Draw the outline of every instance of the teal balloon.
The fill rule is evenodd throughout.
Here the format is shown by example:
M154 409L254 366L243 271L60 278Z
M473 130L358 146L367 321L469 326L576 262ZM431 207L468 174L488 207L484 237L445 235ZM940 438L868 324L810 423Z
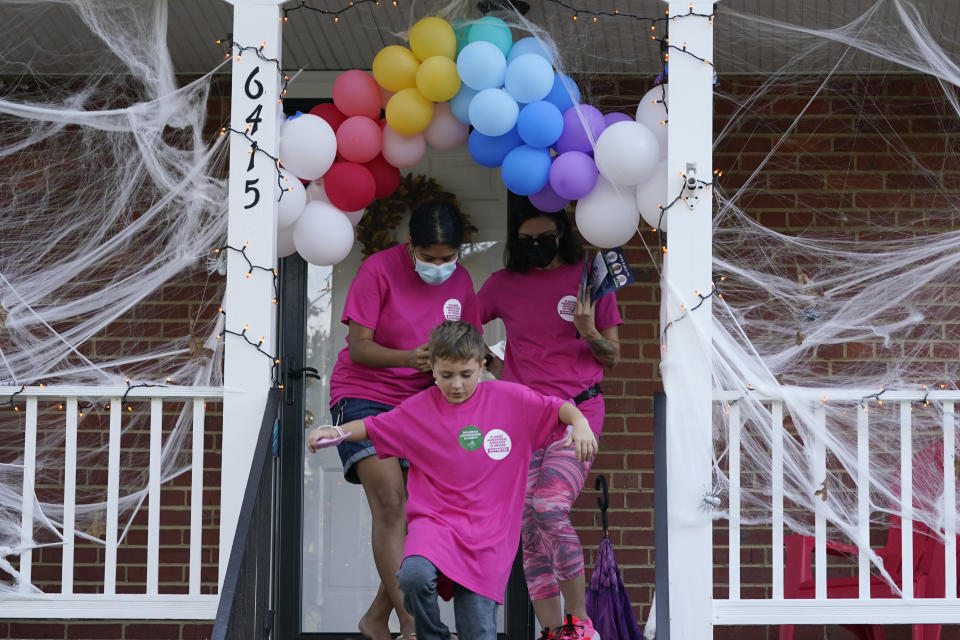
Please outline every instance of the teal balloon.
M463 19L456 19L451 24L454 30L456 39L457 47L456 52L458 56L461 51L468 43L467 36L470 26L470 21Z
M456 95L449 101L452 113L456 119L465 124L470 124L469 115L469 105L475 95L479 92L472 89L463 82L460 89Z
M513 45L512 36L509 26L501 19L494 16L484 16L472 24L469 28L467 36L467 42L470 43L481 41L491 42L499 48L505 57L508 55Z
M507 57L508 64L514 60L517 56L529 53L533 53L541 56L553 65L555 61L553 52L544 41L532 36L515 41Z

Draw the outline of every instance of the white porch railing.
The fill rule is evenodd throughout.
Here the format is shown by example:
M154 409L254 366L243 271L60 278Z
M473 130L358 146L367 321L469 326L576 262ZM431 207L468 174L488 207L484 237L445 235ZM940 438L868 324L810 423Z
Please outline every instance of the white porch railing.
M25 416L24 427L22 524L19 563L20 580L17 593L0 593L0 618L200 619L215 618L219 595L201 592L203 508L220 505L204 504L203 460L204 456L205 401L223 399L221 388L153 387L148 388L40 386L22 390L18 387L0 387L0 398L12 397ZM80 398L109 398L109 433L107 447L107 497L105 513L103 580L101 593L76 593L74 588L77 494L78 415ZM202 470L191 474L189 509L188 578L185 593L164 593L160 583L160 547L162 419L165 402L176 402L182 410L192 411L190 450L192 470ZM125 405L120 402L123 398L141 405L149 399L149 462L146 492L148 508L145 588L142 593L117 593L117 585L122 425ZM32 588L35 483L39 408L47 402L64 404L63 521L60 525L62 540L62 562L59 592L38 594ZM220 550L220 561L225 562L230 553Z
M729 526L729 568L727 597L713 599L713 621L715 625L960 623L960 601L957 597L955 434L954 407L960 396L958 391L886 391L882 397L885 407L899 406L900 440L900 477L899 498L903 532L901 550L903 559L914 558L914 536L905 534L913 530L913 440L911 404L921 402L938 403L942 412L942 454L944 490L943 497L945 598L914 598L913 563L905 561L902 573L902 598L872 598L870 584L869 438L870 416L866 411L850 411L851 429L855 429L857 441L856 481L857 491L857 598L827 598L827 526L824 503L816 499L814 511L814 598L798 599L784 596L784 437L773 437L770 453L772 507L771 538L772 580L769 599L745 599L741 597L741 534L742 530L741 437L744 424L738 400L743 394L732 392L714 393L714 401L724 403L728 422ZM876 395L875 391L810 389L810 403L815 423L814 433L824 433L826 409L829 403L854 403ZM771 434L784 434L784 402L751 391L751 401L761 401L769 411ZM812 447L813 475L817 485L826 475L826 448L822 436L802 445Z

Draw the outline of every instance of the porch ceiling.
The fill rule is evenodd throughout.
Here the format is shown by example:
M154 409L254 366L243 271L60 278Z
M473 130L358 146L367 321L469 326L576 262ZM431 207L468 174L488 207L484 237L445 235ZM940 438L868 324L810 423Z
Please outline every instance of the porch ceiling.
M399 9L386 0L379 5L361 4L344 13L336 25L329 16L306 10L294 12L284 28L283 66L290 70L333 71L369 67L376 52L385 45L402 42L395 34L408 27L406 20L413 0L399 0ZM739 26L734 11L811 27L838 27L850 22L873 6L876 0L722 0L718 10L715 56L719 73L739 73L776 70L786 61L784 48L772 43L752 42L738 38ZM570 70L583 73L615 72L648 74L659 69L657 48L646 40L646 24L627 19L603 19L595 25L588 18L573 22L570 10L554 2L534 1L527 17L539 25L552 25L552 33L565 43L581 43L581 50L563 60ZM25 51L32 42L54 43L62 55L31 56L30 67L33 72L51 74L84 73L84 59L93 60L101 44L78 24L76 14L65 5L54 4L38 12L17 4L0 8L0 36L24 42ZM231 32L232 6L222 0L170 0L168 41L177 73L200 75L223 61L224 50L214 42ZM915 0L915 6L926 17L938 41L955 60L960 52L960 3L955 0ZM596 10L655 16L664 11L664 0L565 0L566 4ZM24 61L0 59L0 75L18 75L25 71ZM818 69L836 55L826 52L805 60L797 71ZM447 3L443 0L416 0L416 15L428 15L432 8ZM333 10L349 5L347 0L311 0L310 5ZM879 69L874 62L869 70L886 72L897 69L892 64ZM295 0L286 6L298 6Z

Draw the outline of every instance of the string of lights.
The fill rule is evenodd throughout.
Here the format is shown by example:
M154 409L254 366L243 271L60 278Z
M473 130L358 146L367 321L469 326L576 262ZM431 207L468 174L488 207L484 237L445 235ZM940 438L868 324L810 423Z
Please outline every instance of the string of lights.
M267 339L261 335L255 343L247 334L249 330L249 325L244 324L242 330L239 332L224 328L216 336L217 341L226 335L231 335L236 336L242 339L249 345L255 348L255 350L262 354L271 360L272 366L272 371L271 376L272 382L280 388L284 388L282 384L279 384L278 371L280 360L274 355L264 350L262 346ZM224 317L224 324L226 321L226 310L218 306L218 310Z
M278 270L274 267L266 267L254 264L246 253L246 249L249 247L249 242L245 241L240 249L230 245L225 245L220 248L214 250L213 253L218 256L225 251L232 251L238 253L245 261L248 267L246 278L251 278L254 271L263 271L270 272L273 277L273 283L275 295L272 301L273 304L278 304L279 292L277 279L278 277Z
M258 46L248 45L243 45L233 40L230 34L225 38L216 40L215 43L219 45L226 45L230 48L225 55L225 59L229 59L233 53L233 49L237 49L236 60L241 60L244 51L253 51L256 56L262 61L269 63L273 63L282 81L281 94L276 101L282 104L282 96L286 95L287 91L287 85L291 78L283 71L278 58L268 58L262 53L267 43L265 42Z
M280 192L277 202L282 201L283 196L287 191L291 191L294 187L287 187L283 185L286 180L281 172L280 161L279 157L273 155L259 147L258 142L249 135L252 125L248 125L247 130L241 130L230 127L221 127L219 134L221 136L225 135L227 131L234 133L241 134L250 144L250 149L247 153L251 155L251 165L253 161L253 155L258 152L265 155L273 161L276 170L277 182Z
M354 0L349 2L349 4L337 10L325 9L313 6L306 0L301 0L299 4L293 7L283 9L283 21L286 23L289 19L289 14L302 10L310 11L326 15L333 16L334 23L338 23L341 15L349 11L365 4L373 4L377 6L381 5L381 0ZM397 0L391 0L390 4L394 7L399 7Z

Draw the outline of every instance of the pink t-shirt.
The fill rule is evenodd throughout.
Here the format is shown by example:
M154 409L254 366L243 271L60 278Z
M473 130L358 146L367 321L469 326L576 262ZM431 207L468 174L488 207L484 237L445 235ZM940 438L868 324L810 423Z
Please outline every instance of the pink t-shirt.
M472 398L458 405L448 403L437 386L411 397L392 410L363 420L379 457L401 457L409 460L407 515L408 530L403 556L423 555L455 583L502 604L506 585L518 545L527 472L532 452L546 445L557 429L559 408L564 401L536 393L521 385L496 381L480 382Z
M431 330L445 320L463 320L479 327L473 284L468 272L459 263L451 278L439 285L426 284L417 273L403 243L370 256L361 266L349 289L341 320L345 324L356 322L374 331L374 341L379 345L393 349L410 350L426 344ZM346 397L365 399L395 406L410 396L433 385L431 372L420 372L412 368L376 368L352 362L348 346L340 351L330 379L331 405Z
M507 338L502 379L522 383L539 392L569 399L602 380L603 374L602 366L594 357L587 342L579 338L573 321L583 262L547 270L532 269L524 274L501 269L490 276L477 294L477 303L481 322L485 323L500 317L506 326ZM600 331L622 323L613 292L597 301L595 313L596 328ZM591 425L598 433L602 425Z

